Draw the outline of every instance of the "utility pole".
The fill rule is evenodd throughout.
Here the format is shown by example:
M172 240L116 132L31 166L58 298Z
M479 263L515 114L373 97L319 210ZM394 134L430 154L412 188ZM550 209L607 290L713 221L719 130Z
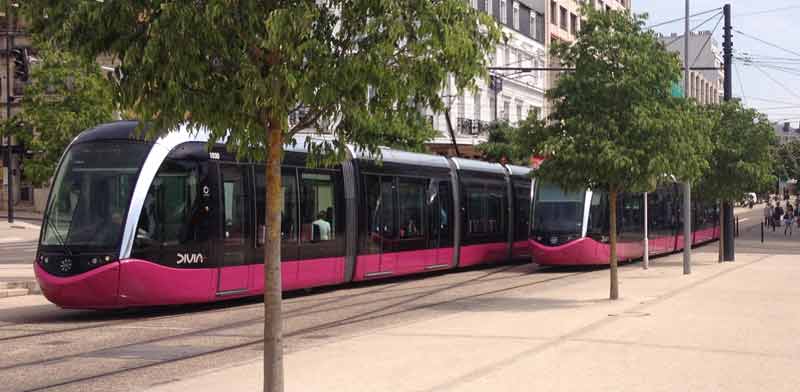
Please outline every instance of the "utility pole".
M13 49L14 39L12 31L13 27L11 13L11 6L7 4L6 9L7 24L6 41L6 95L6 122L10 121L11 115L12 93L11 83L13 82L11 71L11 50ZM6 172L5 179L7 184L8 194L8 206L7 215L9 224L14 222L13 200L14 198L13 191L13 179L14 173L13 168L12 139L12 135L6 135L7 141L5 153L5 162Z
M724 101L730 101L732 98L732 69L733 53L732 32L731 9L730 4L726 4L723 8L724 20L724 36L723 49L724 71ZM735 261L735 250L733 224L733 207L730 201L723 201L723 232L724 238L723 251L723 261Z
M691 225L692 221L691 204L691 183L687 180L683 185L683 219L684 231L683 243L684 247L683 252L683 274L691 274L691 260L692 230ZM690 66L689 61L690 7L690 0L686 0L685 5L685 15L684 56L684 96L688 99L690 95Z

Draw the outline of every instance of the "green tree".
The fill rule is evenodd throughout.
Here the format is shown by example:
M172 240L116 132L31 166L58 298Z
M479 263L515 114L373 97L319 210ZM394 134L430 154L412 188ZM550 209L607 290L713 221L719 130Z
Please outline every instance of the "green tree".
M34 31L43 33L90 58L106 52L121 60L122 78L118 100L122 107L131 109L158 129L172 129L179 123L210 128L213 141L228 135L227 146L242 157L266 160L266 171L265 318L264 388L270 391L283 390L281 325L280 238L281 185L280 166L284 143L291 143L293 135L303 128L329 129L334 140L317 145L308 144L314 163L331 164L344 159L348 142L377 155L379 145L418 146L433 134L421 110L427 107L440 112L443 106L439 93L450 76L460 90L473 84L476 77L485 77L488 55L502 36L493 18L472 9L462 0L419 1L415 0L336 0L308 1L206 0L186 2L164 1L55 2L48 0L30 0L22 3ZM288 117L297 114L301 120L289 127Z
M786 181L792 179L800 179L800 142L796 141L792 141L792 142L781 144L774 147L772 151L772 159L774 164L773 173L777 180Z
M532 115L517 126L513 126L504 121L493 122L489 127L487 141L479 144L477 148L487 159L498 162L506 161L517 165L528 166L533 153L531 147L534 143L533 139L537 136L533 131L538 126L544 125L536 117Z
M745 108L737 100L705 109L709 116L715 119L711 132L712 151L709 157L709 167L699 181L698 186L699 193L708 200L717 201L721 203L739 200L745 193L762 189L767 185L775 182L772 153L776 140L772 126L764 115L752 109ZM720 261L722 256L724 236L720 235Z
M13 117L5 129L28 149L34 151L33 157L24 161L23 177L36 186L41 186L51 177L61 154L74 137L84 130L99 123L110 121L113 116L113 91L109 81L105 78L99 66L94 62L59 49L47 42L36 40L36 46L39 50L36 56L40 61L31 67L31 80L25 89L25 95L22 101L22 111Z
M666 50L653 32L644 29L645 16L634 16L628 11L600 12L586 6L581 10L587 18L574 44L554 44L552 53L564 66L576 70L562 75L557 85L546 94L554 103L549 125L534 130L534 152L547 158L533 174L542 180L557 184L568 190L591 189L608 192L610 212L610 299L618 299L617 256L617 196L622 192L642 192L652 190L657 183L673 175L681 179L696 179L708 165L704 157L709 151L708 129L711 123L701 116L697 107L691 102L670 97L670 88L680 77L681 65L676 56Z

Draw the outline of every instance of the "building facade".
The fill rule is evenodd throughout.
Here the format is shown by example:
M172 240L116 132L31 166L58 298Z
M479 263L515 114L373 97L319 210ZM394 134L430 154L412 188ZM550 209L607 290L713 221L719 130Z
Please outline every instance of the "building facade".
M587 3L599 10L614 10L631 9L631 0L541 0L545 9L545 43L548 67L557 68L561 66L559 59L549 54L550 47L553 43L560 42L571 43L575 41L580 30L582 22L581 7ZM559 72L545 72L545 88L549 89L556 85L559 77ZM548 104L545 108L546 113L551 112Z
M543 71L526 72L507 70L492 70L490 80L477 80L477 90L458 94L451 80L442 93L445 103L450 109L449 123L445 113L427 113L438 136L427 145L431 152L454 156L455 150L450 132L451 125L460 156L473 158L481 156L474 147L487 140L489 124L497 120L503 120L513 124L525 119L532 113L540 117L544 106L545 76ZM508 40L496 47L495 53L490 54L491 67L544 67L546 63L545 38L545 17L544 0L471 0L472 7L495 18Z
M715 104L721 102L724 85L724 78L722 49L709 30L690 34L689 39L689 62L690 68L716 68L716 70L690 70L689 86L686 96L694 98L699 104ZM684 59L685 46L684 35L671 34L673 35L659 37L668 50L679 54L681 59Z
M773 127L776 138L780 144L784 144L792 142L800 142L800 128L793 128L790 122L785 122L783 123L773 123Z
M10 49L20 49L29 50L31 44L30 37L25 33L23 25L14 18L10 18L10 25L8 14L0 11L0 57L0 88L3 94L0 98L3 108L0 118L5 122L10 116L14 116L21 108L21 102L24 91L25 82L18 80L15 76L15 61ZM11 162L6 161L5 146L16 144L15 141L3 137L0 143L4 148L0 156L0 185L2 189L0 193L0 210L7 209L9 193L8 186L9 177L12 176L13 198L17 205L21 203L32 205L34 201L34 189L26 184L21 184L20 160L18 156L12 156Z

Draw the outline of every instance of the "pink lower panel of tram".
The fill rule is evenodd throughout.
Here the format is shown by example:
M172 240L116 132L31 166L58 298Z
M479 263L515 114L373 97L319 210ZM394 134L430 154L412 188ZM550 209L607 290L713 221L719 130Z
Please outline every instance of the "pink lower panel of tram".
M215 268L182 269L168 267L144 260L132 259L120 260L119 301L120 306L144 306L206 302L216 300L218 270Z
M460 255L459 266L463 267L482 263L504 261L508 258L508 250L506 241L499 243L494 243L471 245L462 246L460 249Z
M70 277L58 277L50 274L40 267L38 263L34 263L34 269L36 278L44 296L53 303L64 308L93 308L97 309L121 307L117 301L120 267L119 262L114 262L79 275Z
M531 259L531 250L529 244L527 240L524 241L517 241L513 243L512 248L512 259Z
M541 265L608 265L610 257L610 245L596 241L591 238L585 237L560 246L552 247L545 246L531 239L530 244L534 262ZM632 260L643 256L643 244L640 242L622 242L617 244L617 252L618 260Z
M354 280L359 280L372 279L380 277L405 275L423 272L433 269L446 269L452 262L454 248L435 248L427 249L379 254L359 255L357 257Z

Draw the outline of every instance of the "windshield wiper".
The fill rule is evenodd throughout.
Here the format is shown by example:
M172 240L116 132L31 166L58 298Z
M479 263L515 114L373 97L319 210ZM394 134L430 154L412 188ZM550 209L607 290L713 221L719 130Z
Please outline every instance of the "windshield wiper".
M48 216L45 219L46 224L53 230L55 237L59 244L65 251L70 258L74 257L73 256L71 252L67 246L65 240L61 236L56 226L51 221Z

